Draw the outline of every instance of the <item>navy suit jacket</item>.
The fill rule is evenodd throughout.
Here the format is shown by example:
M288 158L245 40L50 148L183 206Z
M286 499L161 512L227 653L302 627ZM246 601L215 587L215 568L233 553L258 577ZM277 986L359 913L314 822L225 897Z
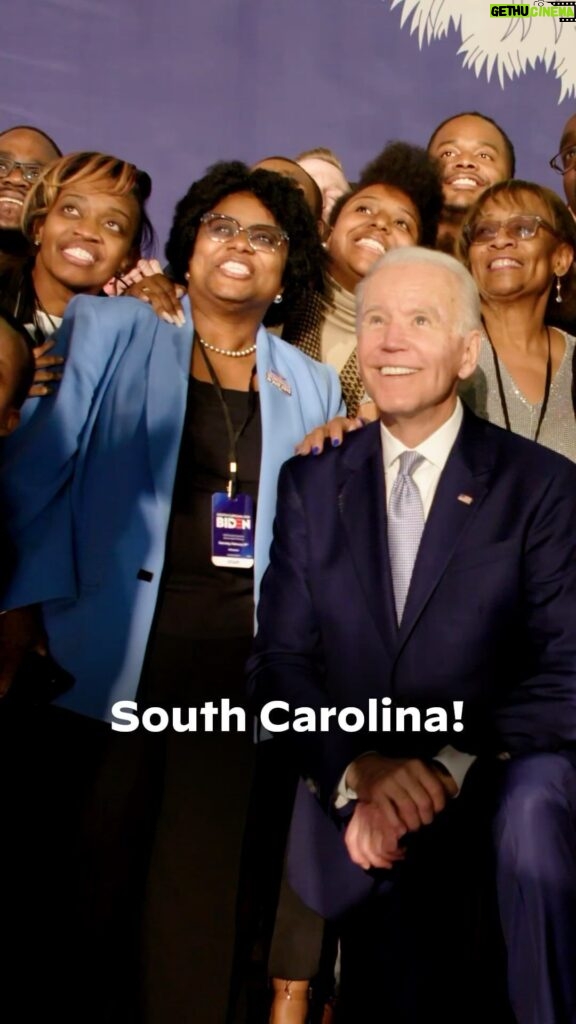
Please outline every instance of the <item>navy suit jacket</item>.
M263 580L255 654L250 662L251 686L257 706L281 698L293 707L352 706L366 709L370 698L390 697L395 705L419 707L445 707L452 722L454 700L464 701L463 732L344 732L335 726L327 733L292 734L300 771L315 780L322 805L330 809L336 785L347 765L363 751L376 750L387 756L433 757L446 743L477 754L512 753L555 749L576 742L576 467L563 457L481 420L466 410L462 427L442 473L419 548L401 627L396 624L387 546L385 486L379 423L349 435L341 449L327 451L317 459L290 459L280 474L277 512L270 564ZM324 883L333 873L334 891L343 894L335 865L347 857L341 840L326 863L316 865ZM324 900L309 900L323 913L332 912ZM320 857L328 857L326 842L319 836Z

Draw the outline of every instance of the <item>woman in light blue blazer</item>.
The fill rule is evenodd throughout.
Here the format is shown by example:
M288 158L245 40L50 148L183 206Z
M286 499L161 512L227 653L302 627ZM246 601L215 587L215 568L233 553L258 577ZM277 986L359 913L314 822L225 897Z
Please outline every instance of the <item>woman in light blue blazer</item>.
M270 305L280 312L314 277L322 255L312 218L296 186L277 175L233 163L217 165L179 202L166 252L177 280L186 285L185 325L168 324L137 299L75 299L68 307L57 341L67 361L58 393L40 403L6 451L3 462L4 499L19 562L3 608L40 604L50 653L76 680L58 703L81 716L111 720L116 702L138 700L138 705L195 706L227 697L235 706L243 702L243 660L250 646L255 592L268 560L279 468L307 432L343 410L336 374L259 326ZM236 888L253 761L251 735L218 732L166 733L163 769L151 771L145 741L134 758L143 768L114 775L113 821L124 820L123 800L133 808L145 780L161 781L144 916L144 1020L181 1023L224 1022L231 978ZM95 873L105 876L109 913L96 898L88 914L92 940L91 960L114 977L129 933L118 909L126 904L126 878L113 862L117 850L105 819L109 866L100 846ZM110 997L104 1005L96 998L93 1016L113 1022L127 1011L122 1000ZM117 734L118 747L132 751L131 738ZM119 900L109 897L112 875Z

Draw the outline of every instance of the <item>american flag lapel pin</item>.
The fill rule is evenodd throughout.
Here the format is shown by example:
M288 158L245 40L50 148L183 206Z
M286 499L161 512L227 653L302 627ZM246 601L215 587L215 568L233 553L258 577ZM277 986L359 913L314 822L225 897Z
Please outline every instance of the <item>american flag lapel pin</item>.
M474 500L472 496L467 494L462 493L458 495L457 500L461 502L466 505L471 505Z

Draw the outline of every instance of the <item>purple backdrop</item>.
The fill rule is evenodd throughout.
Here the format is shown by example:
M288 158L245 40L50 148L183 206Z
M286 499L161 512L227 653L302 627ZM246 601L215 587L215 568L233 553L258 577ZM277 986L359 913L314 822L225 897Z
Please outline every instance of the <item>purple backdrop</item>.
M502 86L462 67L461 34L450 27L444 38L419 48L417 36L400 27L401 11L384 0L204 0L24 0L4 15L0 54L0 126L31 121L53 135L65 152L81 148L102 149L130 159L149 171L155 180L151 212L161 240L165 237L174 203L206 166L218 158L256 159L278 153L290 155L310 146L329 145L341 155L350 178L391 137L424 144L436 123L459 110L478 109L496 118L512 137L518 151L518 173L561 190L561 180L546 165L556 151L562 125L576 108L574 98L559 103L559 80L538 61L535 68ZM489 0L462 0L461 8L477 9L476 17L489 19ZM531 24L533 37L544 24Z

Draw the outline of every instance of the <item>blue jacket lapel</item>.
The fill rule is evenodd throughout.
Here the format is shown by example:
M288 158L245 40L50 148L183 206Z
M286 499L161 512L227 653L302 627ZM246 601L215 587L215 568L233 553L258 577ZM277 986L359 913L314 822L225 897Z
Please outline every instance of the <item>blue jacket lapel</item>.
M159 319L151 327L156 336L151 348L146 405L146 417L149 443L150 467L157 500L169 516L183 424L186 410L193 332L188 298L183 301L186 323L182 328L170 325ZM139 344L139 339L135 338L132 344Z

